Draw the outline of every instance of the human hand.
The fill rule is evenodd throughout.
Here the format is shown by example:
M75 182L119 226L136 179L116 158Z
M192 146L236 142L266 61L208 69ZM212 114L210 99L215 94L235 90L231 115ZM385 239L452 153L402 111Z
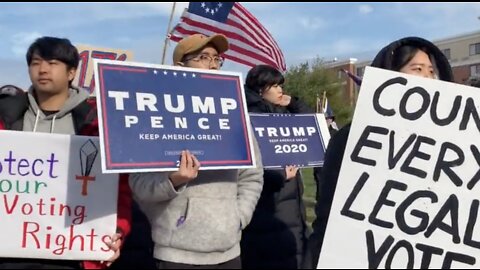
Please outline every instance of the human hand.
M285 107L289 105L291 101L291 96L283 94L281 99L279 103L280 106L284 106Z
M177 187L181 185L189 182L193 180L198 176L198 172L200 167L200 163L195 156L187 150L182 152L180 163L178 171L171 173L169 177L174 187Z
M285 169L286 175L286 179L289 180L295 179L295 177L297 173L299 168L292 165L287 165Z
M106 261L106 266L109 267L110 267L113 262L120 257L120 249L122 242L122 235L118 233L117 233L113 235L110 242L105 244L114 252L114 255Z

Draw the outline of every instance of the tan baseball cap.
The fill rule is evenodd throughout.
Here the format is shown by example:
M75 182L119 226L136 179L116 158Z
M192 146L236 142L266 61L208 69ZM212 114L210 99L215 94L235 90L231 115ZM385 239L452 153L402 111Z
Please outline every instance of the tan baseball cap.
M227 39L224 35L218 34L208 37L202 34L194 34L183 39L178 43L174 50L173 55L173 64L175 65L182 60L183 57L188 54L199 50L206 46L209 43L213 45L217 50L219 54L223 53L228 50L229 46Z

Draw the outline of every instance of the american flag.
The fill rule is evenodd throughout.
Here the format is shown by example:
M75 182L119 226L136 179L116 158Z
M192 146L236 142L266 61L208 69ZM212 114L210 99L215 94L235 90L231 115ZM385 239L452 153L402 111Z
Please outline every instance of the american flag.
M180 23L176 25L170 34L170 39L177 42L185 37L196 33L200 33L209 36L216 34L223 34L228 38L230 49L224 55L225 58L251 67L261 64L266 64L275 67L281 71L286 71L286 66L283 54L277 43L265 27L249 12L239 2L191 2L188 8L182 15Z

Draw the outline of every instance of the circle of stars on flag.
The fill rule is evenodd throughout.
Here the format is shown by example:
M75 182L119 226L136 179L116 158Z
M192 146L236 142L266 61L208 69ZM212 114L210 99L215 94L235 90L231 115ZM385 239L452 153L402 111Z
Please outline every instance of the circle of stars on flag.
M216 7L207 7L206 2L202 2L201 5L201 6L207 14L211 14L212 16L220 10L223 5L221 2L217 2Z

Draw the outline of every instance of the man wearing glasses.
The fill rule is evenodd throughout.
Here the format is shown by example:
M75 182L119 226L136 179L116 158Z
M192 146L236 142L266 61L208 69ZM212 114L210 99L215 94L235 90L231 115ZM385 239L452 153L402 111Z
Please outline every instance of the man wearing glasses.
M182 152L180 164L178 171L172 172L130 174L130 185L136 199L150 221L152 229L152 237L155 243L154 254L158 269L241 269L240 246L241 232L249 223L263 187L263 172L260 153L258 146L255 141L255 147L257 168L239 170L235 169L223 170L199 171L200 164L196 157L187 150ZM178 43L173 54L173 65L202 69L219 70L224 62L220 55L228 50L228 42L224 35L214 35L210 37L200 34L196 34L185 38Z
M228 42L223 35L215 35L210 37L200 34L196 34L183 39L179 42L174 51L173 58L174 65L194 68L219 70L223 64L223 58L221 58L219 54L223 53L228 50Z

